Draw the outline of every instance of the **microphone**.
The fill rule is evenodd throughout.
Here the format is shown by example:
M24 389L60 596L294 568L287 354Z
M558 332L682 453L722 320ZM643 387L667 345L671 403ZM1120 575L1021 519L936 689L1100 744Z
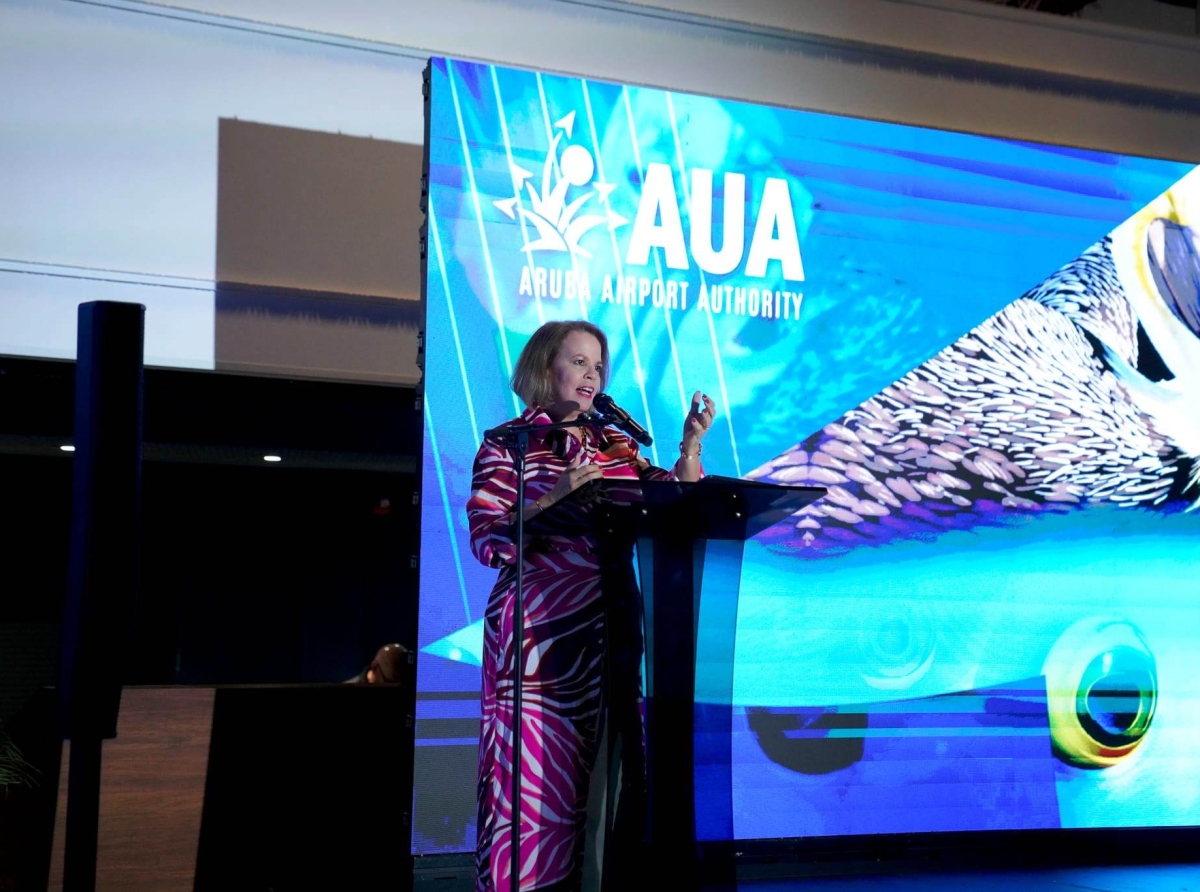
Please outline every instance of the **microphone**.
M651 446L653 441L649 433L623 409L616 405L612 398L606 393L598 393L593 400L593 404L602 414L606 416L619 428L628 434L636 441L644 446Z

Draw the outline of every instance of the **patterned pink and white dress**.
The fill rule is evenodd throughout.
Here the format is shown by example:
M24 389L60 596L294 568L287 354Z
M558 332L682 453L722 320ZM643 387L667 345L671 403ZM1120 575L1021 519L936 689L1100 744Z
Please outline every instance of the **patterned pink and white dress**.
M582 864L589 777L596 759L602 717L607 634L605 604L601 596L601 549L592 535L565 530L527 530L524 600L522 759L520 889L529 890L578 881ZM514 615L516 563L515 533L516 477L512 453L505 446L488 440L481 446L474 463L472 494L467 506L472 551L484 565L501 569L486 608L483 656L482 721L478 773L477 888L481 892L506 892L510 888ZM672 474L641 461L636 443L618 430L607 429L601 434L586 429L583 440L559 430L532 436L527 456L524 498L529 502L550 491L576 454L601 465L605 479L674 479ZM551 419L538 408L529 409L511 423L550 423Z

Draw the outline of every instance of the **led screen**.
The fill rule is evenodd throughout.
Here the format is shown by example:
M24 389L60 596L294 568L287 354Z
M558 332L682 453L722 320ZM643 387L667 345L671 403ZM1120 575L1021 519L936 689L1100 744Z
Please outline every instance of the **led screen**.
M435 58L430 80L428 252L416 852L471 849L482 615L495 574L471 558L464 509L480 433L522 409L506 383L523 344L543 320L587 318L608 331L614 355L609 393L655 435L650 460L669 467L692 391L710 393L721 412L702 454L708 473L829 488L827 497L760 535L746 547L737 612L733 773L736 838L767 838L923 831L1200 824L1200 572L1200 332L1200 178L1191 165L837 117Z

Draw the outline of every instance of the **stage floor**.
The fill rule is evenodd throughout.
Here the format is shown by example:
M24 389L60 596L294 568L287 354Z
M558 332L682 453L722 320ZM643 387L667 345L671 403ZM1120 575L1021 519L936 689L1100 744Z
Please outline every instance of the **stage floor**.
M1079 867L1041 870L928 873L908 873L891 875L820 877L742 881L738 888L747 892L1010 892L1015 889L1025 892L1200 892L1200 863L1187 865Z
M738 892L1011 892L1015 890L1022 892L1200 892L1200 864L1171 864L1140 866L1069 867L1052 869L904 872L850 876L817 876L739 881ZM416 871L414 892L471 892L474 887L471 872L464 864L452 871Z

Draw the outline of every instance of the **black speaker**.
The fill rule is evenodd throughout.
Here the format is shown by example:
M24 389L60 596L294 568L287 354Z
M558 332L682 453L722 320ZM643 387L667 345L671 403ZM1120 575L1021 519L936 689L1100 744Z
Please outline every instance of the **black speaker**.
M411 890L410 819L412 796L413 695L411 685L345 684L217 688L194 887L197 892L281 892L336 889Z
M143 336L145 308L135 303L93 302L79 306L75 392L74 466L71 535L67 586L61 630L59 678L59 707L62 736L71 740L64 878L66 892L85 892L94 888L100 769L100 740L115 737L125 655L139 586L139 547L141 528L141 467L143 411Z
M64 737L115 737L122 678L122 661L138 590L138 550L140 537L144 306L129 303L95 302L79 306L75 406L73 501L68 583L63 619L59 685Z

